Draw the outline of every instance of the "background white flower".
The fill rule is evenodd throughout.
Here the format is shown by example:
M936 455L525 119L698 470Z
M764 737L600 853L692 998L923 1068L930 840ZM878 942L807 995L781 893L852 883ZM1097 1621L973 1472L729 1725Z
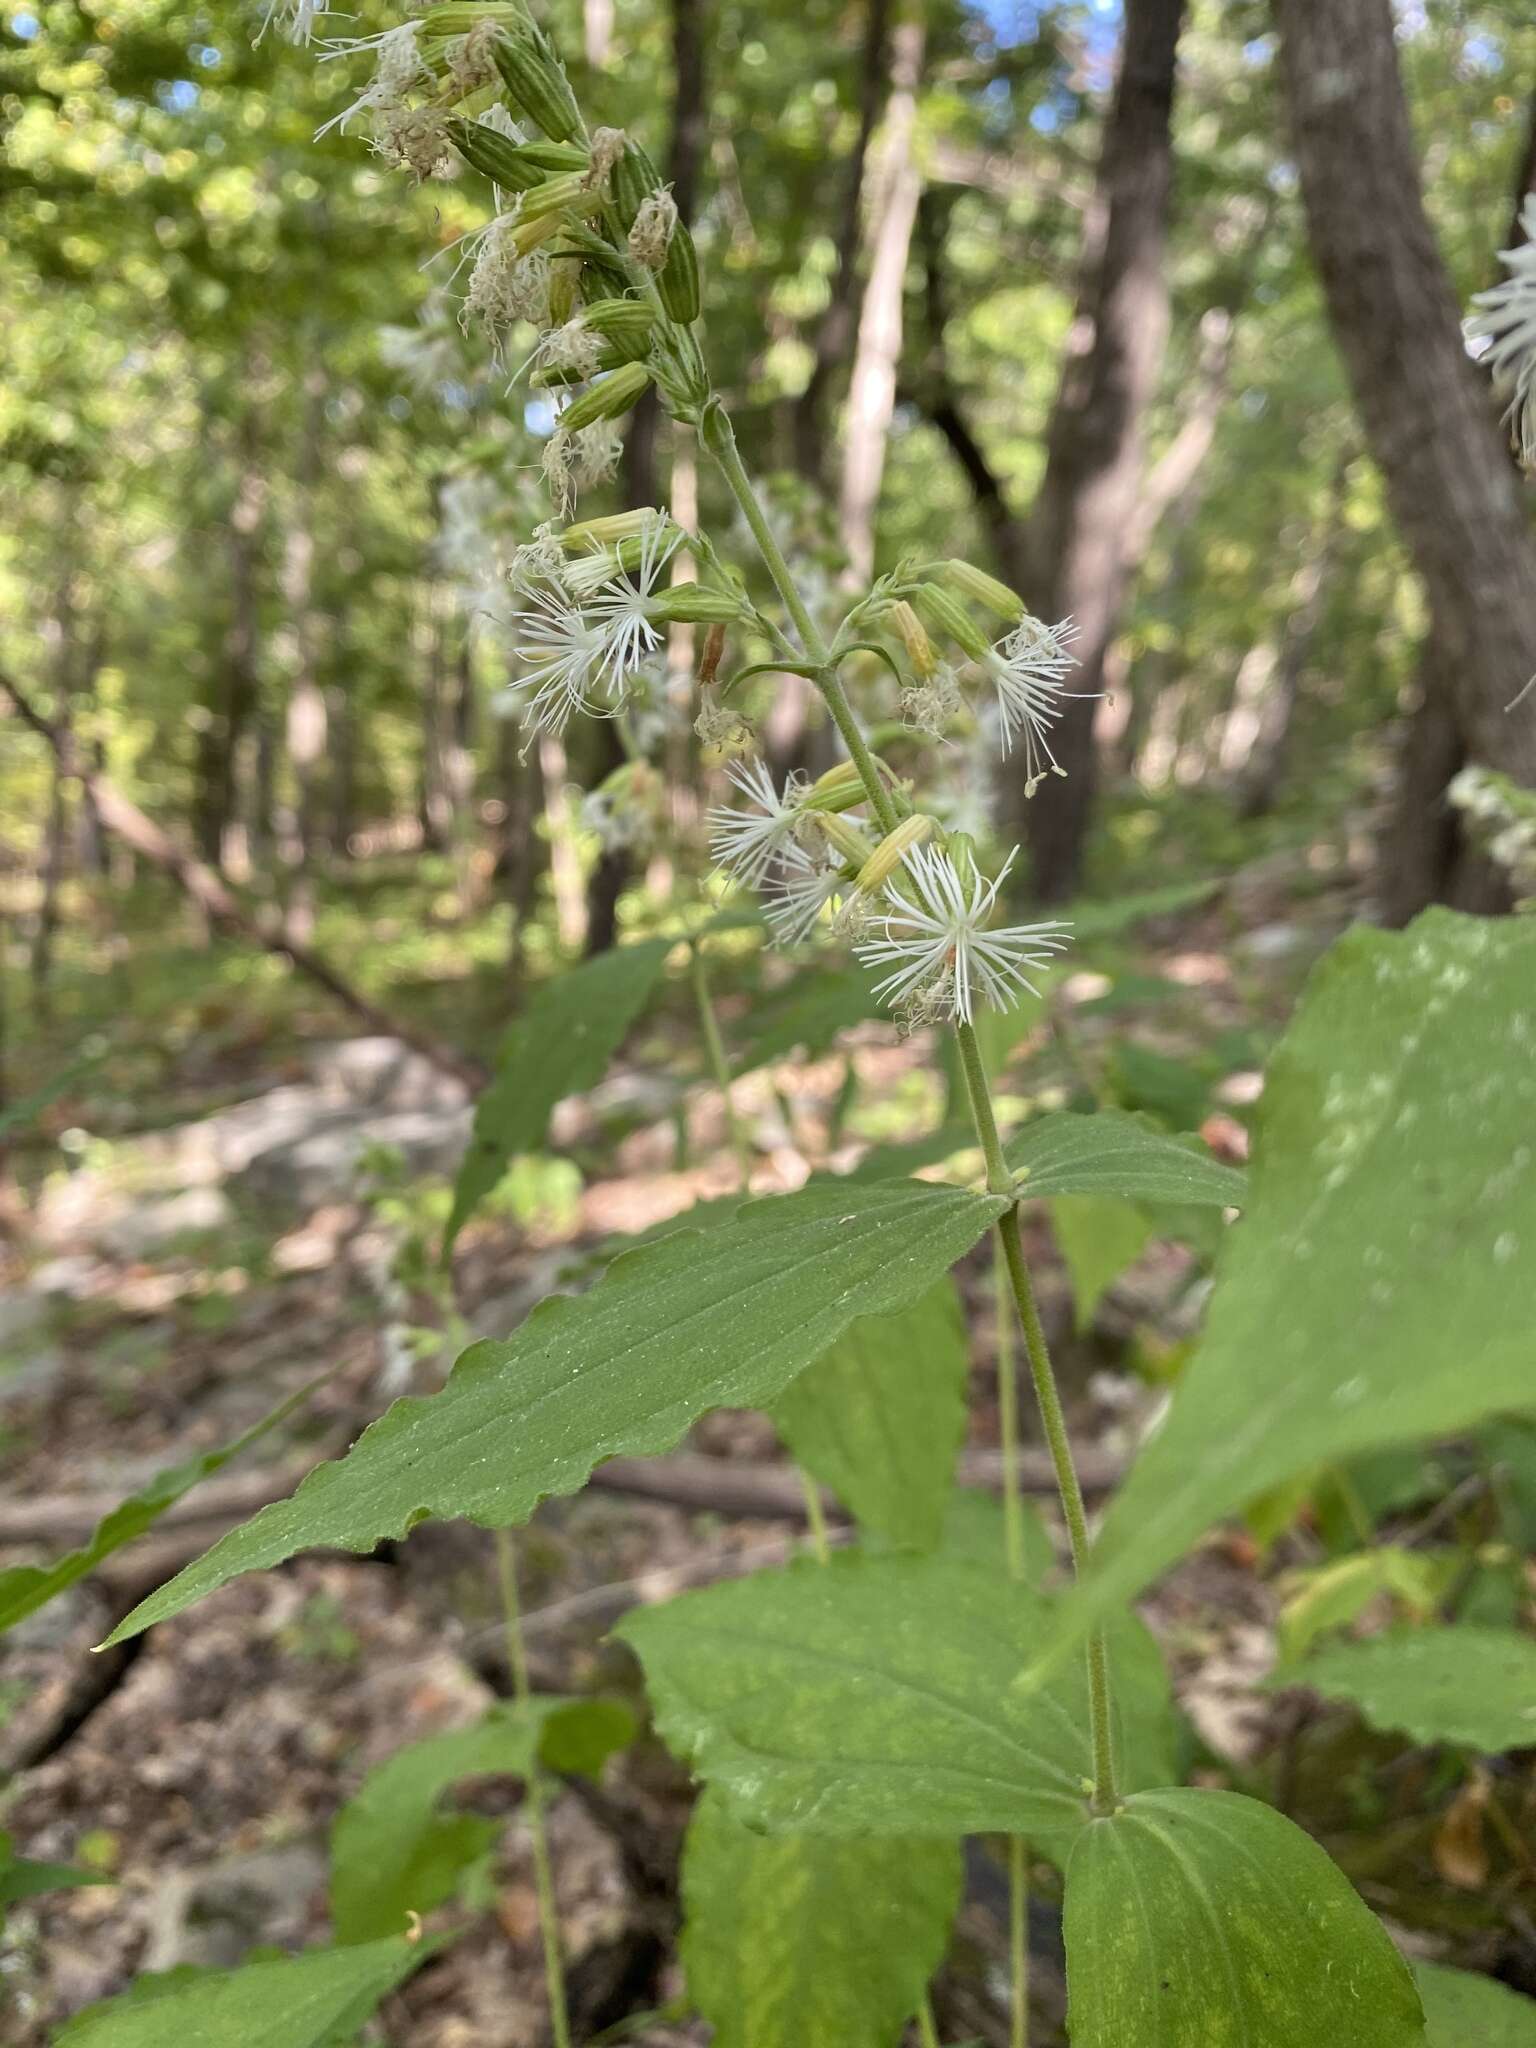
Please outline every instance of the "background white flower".
M1032 793L1048 770L1063 775L1050 746L1049 735L1069 694L1063 686L1078 662L1070 644L1079 634L1075 621L1070 617L1052 626L1027 615L994 651L986 666L996 691L1002 751L1009 754L1016 733L1023 732L1027 795Z

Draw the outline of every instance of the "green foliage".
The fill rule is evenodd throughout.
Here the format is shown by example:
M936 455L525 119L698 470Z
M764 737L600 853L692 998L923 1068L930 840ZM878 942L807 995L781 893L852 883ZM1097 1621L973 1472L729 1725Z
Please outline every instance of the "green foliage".
M1428 1616L1443 1588L1444 1572L1437 1557L1388 1544L1368 1549L1289 1576L1287 1597L1279 1618L1278 1643L1281 1664L1287 1670L1307 1655L1320 1636L1349 1625L1383 1594L1391 1594L1419 1615Z
M852 1187L820 1185L750 1205L705 1235L683 1229L616 1260L588 1294L543 1301L513 1339L472 1345L436 1397L399 1400L344 1459L311 1473L292 1499L263 1510L135 1609L110 1639L118 1640L188 1606L228 1579L318 1545L361 1551L405 1532L425 1515L463 1516L491 1527L522 1522L543 1497L576 1489L604 1456L653 1454L670 1447L693 1420L714 1406L767 1404L861 1315L892 1312L920 1298L985 1231L1004 1207L998 1199L915 1183Z
M293 1958L259 1962L189 1978L172 1971L163 1985L142 1979L131 1994L85 2009L55 2035L55 2048L227 2048L339 2048L353 2039L383 1998L429 1958L438 1944L397 1938L356 1946L312 1951Z
M1246 2040L1267 2048L1314 2048L1326 2041L1362 2048L1415 2048L1424 2041L1423 2019L1410 1974L1387 1936L1325 1853L1292 1823L1255 1801L1228 1792L1190 1789L1135 1793L1113 1817L1096 1820L1079 1833L1067 1871L1064 1912L1072 2048L1123 2048L1156 2042L1160 2048L1206 2048Z
M145 1532L175 1502L277 1426L308 1401L327 1376L323 1376L287 1398L231 1444L189 1459L156 1475L141 1491L125 1500L103 1518L86 1544L45 1566L13 1566L0 1571L0 1633L12 1627L92 1571L104 1559Z
M427 1739L400 1751L374 1770L336 1818L331 1840L331 1913L336 1940L344 1944L371 1942L404 1930L409 1913L425 1914L452 1897L464 1875L487 1854L501 1830L501 1823L468 1814L442 1815L437 1809L440 1796L461 1779L495 1774L526 1778L537 1763L594 1773L610 1753L633 1739L634 1720L619 1703L543 1697L524 1703L497 1706L471 1727Z
M839 2048L893 2048L947 1947L949 1927L960 1898L962 1869L959 1842L924 1838L855 1840L789 1835L766 1836L738 1822L717 1792L705 1791L690 1822L682 1873L685 1920L681 1949L691 2000L714 2031L715 2048L806 2048L809 2043L837 2043Z
M0 1828L0 1920L5 1907L27 1898L51 1891L111 1883L112 1879L102 1873L20 1857L13 1854L13 1836Z
M1102 1110L1088 1116L1059 1112L1029 1123L1006 1147L1009 1165L1025 1176L1021 1192L1028 1198L1078 1194L1225 1207L1245 1204L1246 1180L1242 1173L1213 1159L1197 1141L1173 1139L1138 1118L1120 1110Z
M1052 1227L1071 1279L1078 1329L1088 1327L1100 1300L1114 1280L1139 1257L1152 1236L1152 1227L1146 1216L1132 1204L1112 1198L1086 1195L1059 1195L1050 1204Z
M687 1595L626 1618L617 1631L641 1655L661 1733L748 1825L823 1835L950 1835L990 1829L1023 1833L1047 1852L1059 1856L1088 1817L1083 1785L1090 1774L1084 1678L1075 1664L1041 1693L1026 1695L1010 1682L1044 1628L1049 1606L1040 1595L1003 1577L1000 1540L996 1563L985 1567L943 1552L928 1558L843 1555ZM1155 1785L1174 1775L1166 1678L1156 1648L1139 1624L1127 1618L1110 1631L1122 1783Z
M1536 1240L1536 1153L1510 1138L1536 1097L1528 1004L1536 968L1536 926L1430 911L1401 934L1359 928L1345 935L1315 971L1299 1010L1269 1068L1246 1212L1221 1261L1206 1334L1162 1428L1145 1449L1107 1516L1084 1593L1068 1605L1072 1632L1149 1581L1214 1520L1294 1473L1380 1445L1464 1427L1530 1396L1526 1264L1521 1251Z
M1489 1978L1456 1969L1421 1963L1414 1966L1415 1981L1425 2014L1429 2048L1536 2048L1536 2003Z
M1365 1641L1335 1643L1309 1659L1293 1676L1325 1698L1350 1700L1373 1728L1407 1732L1417 1743L1457 1743L1489 1754L1536 1746L1536 1640L1514 1629L1463 1625L1404 1627Z
M895 1315L858 1319L826 1354L792 1383L772 1409L776 1425L798 1463L841 1498L866 1536L921 1550L933 1549L939 1541L953 1480L954 1462L965 1433L968 1356L965 1328L953 1283L946 1277L927 1296Z
M551 1113L559 1100L595 1085L655 986L670 948L666 940L613 948L543 984L506 1035L498 1054L496 1078L477 1103L473 1132L455 1184L452 1208L444 1236L445 1257L468 1218L502 1178L515 1156L538 1148L544 1141Z

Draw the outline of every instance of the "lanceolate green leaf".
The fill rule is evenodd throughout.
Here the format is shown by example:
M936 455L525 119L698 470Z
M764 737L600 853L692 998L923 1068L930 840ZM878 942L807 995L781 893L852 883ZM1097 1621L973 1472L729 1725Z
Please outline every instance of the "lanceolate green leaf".
M1462 1624L1401 1628L1367 1641L1332 1644L1288 1674L1288 1682L1306 1685L1326 1698L1351 1700L1373 1728L1405 1732L1421 1743L1457 1743L1489 1754L1536 1746L1536 1640L1517 1630Z
M1083 1195L1060 1195L1051 1201L1052 1227L1070 1276L1078 1329L1086 1328L1106 1290L1139 1256L1153 1234L1148 1218L1132 1204L1115 1198Z
M982 1830L1019 1831L1056 1854L1087 1817L1082 1787L1090 1774L1085 1683L1076 1666L1028 1698L1008 1683L1044 1626L1048 1606L1041 1595L1008 1581L1000 1568L941 1553L925 1558L847 1554L695 1593L629 1616L618 1630L642 1658L660 1731L705 1781L719 1786L743 1822L768 1829L832 1835L950 1835ZM1126 1620L1110 1632L1123 1783L1163 1783L1174 1773L1166 1682L1157 1650L1138 1623Z
M965 1430L968 1359L965 1330L953 1282L947 1276L916 1304L893 1315L859 1318L821 1359L794 1381L773 1407L775 1423L798 1462L840 1497L863 1530L894 1544L929 1550L939 1542L956 1459Z
M1067 1606L1058 1652L1098 1612L1122 1604L1216 1520L1290 1475L1373 1447L1458 1429L1531 1400L1530 1269L1536 1247L1536 1009L1536 920L1479 920L1436 909L1399 934L1361 928L1346 935L1316 968L1295 1019L1269 1066L1246 1212L1224 1247L1206 1335L1161 1428L1143 1452L1108 1515L1087 1580Z
M531 998L526 1013L509 1028L498 1055L496 1077L478 1101L471 1138L457 1178L444 1247L445 1254L478 1204L496 1187L514 1156L542 1146L551 1112L561 1099L595 1085L652 991L669 950L669 941L659 940L609 950L545 983Z
M6 1905L53 1890L72 1889L110 1883L115 1881L101 1873L13 1856L12 1836L0 1829L0 1918Z
M1084 1115L1061 1111L1028 1123L1006 1148L1009 1165L1025 1175L1020 1192L1027 1198L1064 1195L1099 1195L1128 1199L1239 1207L1246 1201L1246 1182L1243 1173L1214 1159L1197 1141L1172 1138L1125 1111L1107 1109Z
M1184 1788L1136 1794L1114 1816L1094 1821L1079 1833L1067 1869L1064 1911L1071 2043L1077 2048L1319 2048L1423 2048L1423 2019L1411 1976L1388 1937L1335 1865L1313 1841L1272 1809L1236 1794Z
M173 1982L157 1995L135 1994L85 2009L55 2035L54 2048L230 2048L327 2048L353 2037L385 1996L425 1961L440 1944L396 1939L363 1945L313 1951L294 1958L263 1962Z
M286 1399L233 1443L200 1455L156 1474L140 1492L128 1498L104 1517L86 1544L46 1565L23 1565L0 1570L0 1632L10 1629L97 1567L104 1559L145 1532L171 1506L204 1479L212 1475L307 1402L326 1376L322 1376Z
M811 1058L825 1051L843 1029L881 1015L867 975L853 968L842 970L814 969L797 977L781 999L759 1005L735 1068L739 1074L785 1058L798 1048Z
M544 1496L574 1491L606 1456L651 1455L670 1448L699 1414L721 1405L767 1406L860 1315L894 1311L919 1299L988 1228L1004 1205L996 1198L911 1182L857 1187L819 1185L747 1205L734 1219L702 1234L685 1229L619 1258L586 1294L544 1301L509 1340L471 1346L438 1396L399 1400L346 1457L311 1474L291 1499L265 1509L141 1604L114 1633L113 1641L178 1612L233 1577L318 1545L364 1552L430 1514L465 1517L490 1527L521 1523Z
M1536 2048L1536 2000L1525 1997L1488 1978L1460 1970L1424 1964L1415 1965L1414 1976L1425 2013L1429 2048Z
M577 1741L587 1741L587 1769L599 1767L604 1754L633 1735L633 1719L616 1703L542 1697L525 1705L500 1705L472 1726L432 1737L401 1750L372 1772L337 1817L331 1842L331 1910L334 1933L339 1943L369 1942L404 1930L409 1912L424 1914L451 1898L463 1873L489 1850L502 1823L470 1814L441 1814L439 1798L460 1779L495 1774L526 1778L537 1756L548 1763L551 1733L561 1754L558 1723L572 1720ZM593 1709L602 1710L603 1739L594 1752L590 1742Z
M685 1915L681 1949L691 2001L713 2029L714 2048L808 2048L820 2042L842 2048L893 2048L944 1953L960 1894L961 1859L958 1841L920 1839L842 1840L820 1836L765 1836L740 1824L717 1794L706 1790L691 1819L681 1872Z

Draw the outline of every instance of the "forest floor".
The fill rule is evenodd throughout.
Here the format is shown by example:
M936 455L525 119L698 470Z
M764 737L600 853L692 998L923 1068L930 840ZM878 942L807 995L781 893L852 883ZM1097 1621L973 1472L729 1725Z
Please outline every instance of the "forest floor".
M394 1045L248 1028L232 1010L211 1037L169 1052L153 1095L106 1138L58 1128L70 1165L12 1181L0 1330L0 1565L41 1560L85 1538L96 1512L170 1464L227 1443L320 1373L325 1381L294 1417L143 1538L0 1642L0 1817L25 1855L91 1866L112 1883L28 1901L0 1933L0 2033L11 2048L42 2048L59 2019L147 1970L236 1962L253 1947L325 1940L328 1824L367 1771L404 1744L473 1719L508 1683L490 1537L467 1524L427 1524L368 1558L316 1553L233 1585L118 1652L87 1654L134 1600L320 1457L336 1454L399 1391L437 1386L467 1332L504 1335L550 1286L568 1284L615 1235L643 1229L735 1184L718 1094L666 1059L665 1020L590 1097L561 1106L549 1158L521 1170L510 1200L464 1235L449 1296L430 1283L429 1246L468 1121L463 1091ZM1489 1909L1486 1852L1446 1847L1454 1800L1427 1759L1264 1687L1287 1568L1312 1557L1304 1529L1268 1549L1239 1529L1212 1539L1145 1604L1174 1668L1196 1777L1267 1792L1315 1830L1413 1945L1481 1967L1507 1956L1533 1898ZM1218 895L1124 935L1066 978L1055 1030L1040 1027L1009 1056L1009 1108L1058 1099L1082 1073L1242 1158L1266 1052L1311 962L1358 908L1348 871L1317 874L1301 853L1232 877ZM517 1544L535 1686L640 1695L635 1669L604 1633L627 1605L789 1557L805 1542L799 1515L743 1506L735 1479L787 1472L768 1422L725 1411L707 1418L653 1476L657 1498L598 1486L543 1507ZM611 1763L601 1785L563 1785L548 1813L578 2040L679 1998L677 1860L690 1794L682 1771L649 1739ZM1027 1229L1079 1443L1098 1472L1122 1466L1191 1339L1206 1283L1196 1254L1159 1239L1115 1279L1079 1328L1072 1284L1042 1216ZM368 2037L401 2048L538 2048L547 2038L532 1864L511 1784L491 1779L463 1797L473 1811L505 1818L487 1914L387 2003ZM939 1112L923 1046L871 1026L851 1034L859 1091L845 1131L831 1132L847 1079L842 1052L760 1069L737 1086L762 1193L798 1185L814 1167L930 1126ZM935 1995L944 2038L1006 2042L1002 1864L977 1843L954 1953ZM997 1444L990 1278L979 1253L960 1274L973 1331L972 1466ZM1050 1871L1040 1869L1031 1923L1038 2044L1058 2041L1064 2001ZM657 2047L707 2038L680 2019L624 2032ZM724 989L728 1027L753 999Z

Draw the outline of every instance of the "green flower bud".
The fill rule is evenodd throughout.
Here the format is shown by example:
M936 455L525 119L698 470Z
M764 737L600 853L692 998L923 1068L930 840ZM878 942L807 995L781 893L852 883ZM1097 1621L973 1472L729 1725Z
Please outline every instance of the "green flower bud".
M1005 622L1015 625L1023 616L1026 608L1023 602L1011 588L986 572L959 558L952 558L937 566L937 573L964 597L984 606Z
M498 39L494 54L505 88L515 107L555 142L571 142L582 130L578 106L558 57L542 32L529 20L510 24L506 34Z
M926 814L916 813L904 819L887 835L860 869L856 882L857 889L866 894L877 893L896 871L909 851L929 838L937 829L937 820Z
M904 600L898 600L890 606L889 616L891 623L902 641L913 671L924 680L931 678L937 669L937 657L931 641L911 605Z
M851 820L840 815L820 810L808 813L830 844L849 865L860 871L872 857L876 850L868 836Z
M648 371L639 363L626 363L604 376L569 406L561 416L560 426L570 434L601 421L616 419L631 410L651 382Z
M661 188L662 181L652 161L642 146L633 139L627 139L624 151L610 174L610 193L626 237L634 224L635 218L645 198Z
M655 319L653 309L641 300L629 298L607 298L589 302L584 308L581 317L584 325L608 339L625 359L639 361L647 355Z
M657 509L646 507L597 517L570 524L558 536L561 545L570 553L617 544L625 540L642 536L651 525L664 517Z
M673 230L664 263L656 275L657 292L669 317L685 328L698 318L701 306L698 261L693 239L687 227L679 221Z
M679 623L728 624L742 618L744 611L743 602L725 591L691 582L680 582L654 598L648 608L651 619Z
M525 191L542 182L547 172L528 161L522 147L513 143L508 137L481 123L454 116L445 123L448 140L469 165L508 191Z
M990 642L963 607L950 593L934 583L923 583L916 592L913 603L927 626L954 641L973 660L984 661L991 651Z

